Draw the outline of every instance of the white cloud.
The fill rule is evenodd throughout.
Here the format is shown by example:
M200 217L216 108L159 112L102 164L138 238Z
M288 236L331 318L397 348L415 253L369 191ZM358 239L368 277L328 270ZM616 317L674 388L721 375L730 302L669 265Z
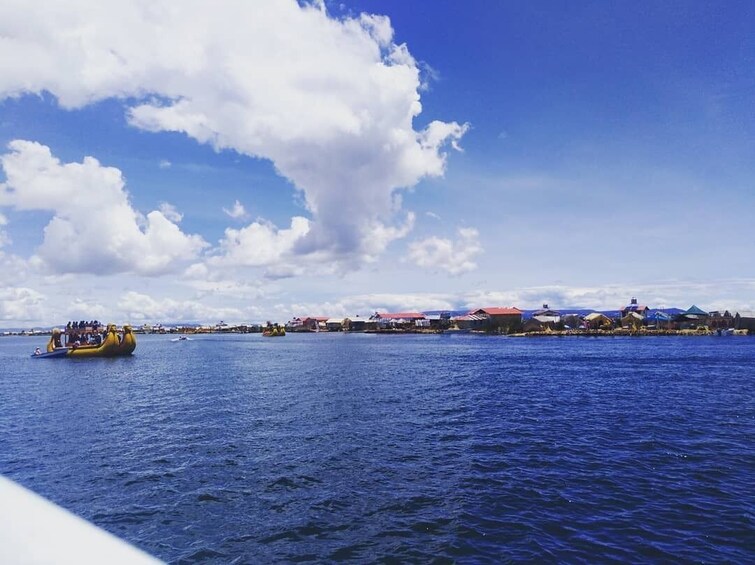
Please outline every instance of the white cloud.
M287 315L292 316L320 315L335 316L359 315L368 316L377 311L386 312L397 312L443 310L451 310L456 309L458 297L448 294L419 293L415 294L409 293L375 293L369 294L346 296L332 301L314 302L299 302L287 306Z
M364 233L369 237L365 243L363 260L372 261L393 241L405 237L413 229L416 217L413 212L408 212L402 225L386 225L376 221L367 226Z
M339 19L329 17L322 2L315 6L272 0L241 3L225 0L176 4L167 0L144 3L40 0L36 2L7 1L0 4L0 98L47 91L55 95L64 108L78 108L105 98L138 99L127 113L130 124L148 131L177 131L219 149L230 148L244 154L271 160L278 171L300 189L314 221L293 248L298 253L328 252L329 257L374 257L391 238L373 239L381 224L390 232L396 212L393 198L397 190L415 185L422 177L443 175L446 163L445 144L457 148L468 126L434 121L421 131L415 131L412 120L420 114L421 69L404 45L394 45L392 25L387 17L367 14Z
M159 211L170 221L176 224L182 222L183 215L177 210L175 206L166 202L160 203Z
M160 160L158 165L160 169L167 169L171 168L172 164L169 160L162 159L164 160Z
M0 185L0 206L8 206L20 210L42 210L51 212L54 216L44 230L44 239L37 251L38 258L54 273L81 272L100 274L130 272L152 275L168 272L182 262L192 260L206 244L200 236L184 234L166 214L176 220L177 212L168 205L163 205L163 211L153 211L143 217L130 205L121 172L115 168L102 166L95 158L85 157L82 163L61 163L46 146L33 142L17 140L9 144L10 152L0 156L0 162L8 180Z
M161 298L157 299L145 294L132 291L127 291L117 305L124 314L127 320L134 323L153 322L161 322L196 321L201 322L226 320L245 321L246 313L239 308L227 307L213 307L195 300L176 300L168 298Z
M238 230L230 228L226 229L224 238L220 241L220 249L221 255L208 259L209 264L216 267L269 267L273 268L290 258L296 241L306 235L310 228L310 222L304 217L293 217L289 229L279 229L271 223L262 220L258 220L247 226Z
M408 258L419 266L435 270L444 270L453 275L457 275L475 270L477 266L474 260L483 250L479 240L479 232L473 228L461 228L457 231L459 236L456 241L436 237L432 237L412 243L409 247Z
M10 238L7 233L3 228L8 222L6 217L2 214L0 214L0 248L1 248L11 243Z
M40 260L34 258L27 260L13 254L6 252L0 247L0 286L8 286L6 287L18 286L22 284L27 284L30 278L37 278L38 273L36 268Z
M205 263L194 263L185 269L183 275L186 280L203 280L207 279L210 273L208 268Z
M236 200L232 208L228 209L224 207L222 209L228 216L234 219L238 219L246 217L247 213L244 207L239 200Z
M241 267L257 267L264 268L263 276L268 279L278 279L296 277L312 269L320 275L342 275L359 262L372 262L392 241L406 236L413 227L416 215L408 211L402 224L388 225L377 221L364 225L362 232L367 238L358 253L343 253L338 257L331 251L314 251L306 256L297 254L296 247L307 235L312 228L312 221L298 215L292 218L290 228L280 228L262 218L240 229L228 228L213 255L207 259L207 268L194 265L185 274L190 278L196 278L218 268L232 270Z
M266 290L262 286L259 281L247 281L243 279L233 278L217 278L211 277L208 279L198 279L188 282L188 286L196 290L196 296L199 299L211 296L228 298L236 301L243 300L258 300L267 298Z
M46 297L37 291L30 288L18 287L0 287L0 322L9 325L31 322L42 319L45 313L45 307Z
M755 280L742 279L740 280L720 280L702 283L675 281L660 281L652 283L639 284L630 282L608 284L596 287L558 285L518 288L505 291L480 291L464 294L463 304L470 306L510 304L523 308L537 308L545 303L554 308L580 307L598 310L615 310L629 303L630 297L637 297L639 302L652 308L680 307L686 309L694 303L706 310L744 310L755 309L755 301L743 297L752 296L755 291Z
M62 325L64 318L75 320L88 320L95 319L103 321L107 319L107 323L112 323L116 320L110 319L111 315L107 307L97 301L100 297L90 295L84 298L80 297L73 297L68 304L61 310L65 313L59 321ZM128 320L119 320L115 323L121 323L128 322Z

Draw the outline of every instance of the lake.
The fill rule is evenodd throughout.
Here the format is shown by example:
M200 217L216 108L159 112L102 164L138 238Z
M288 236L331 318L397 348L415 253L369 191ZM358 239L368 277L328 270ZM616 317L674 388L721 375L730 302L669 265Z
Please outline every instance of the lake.
M30 359L35 346L45 347L46 338L0 337L0 472L158 557L171 562L379 561L656 561L753 562L755 558L755 339L750 337L514 338L461 335L320 334L265 338L258 334L195 336L191 341L173 342L169 336L140 336L133 357L109 359Z

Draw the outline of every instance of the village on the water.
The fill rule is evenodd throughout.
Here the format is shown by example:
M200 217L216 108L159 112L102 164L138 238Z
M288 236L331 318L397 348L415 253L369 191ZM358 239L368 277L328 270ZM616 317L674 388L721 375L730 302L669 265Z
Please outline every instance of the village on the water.
M308 315L294 317L285 323L276 322L229 324L222 321L212 325L173 323L159 323L134 326L133 332L141 334L234 333L267 333L272 329L285 333L353 332L380 333L469 333L503 335L515 337L542 336L659 335L755 335L755 311L706 311L695 305L686 308L652 308L642 304L633 296L628 304L615 310L555 309L544 303L540 309L528 310L512 307L482 307L469 310L378 312L364 315L338 316ZM27 330L2 332L5 335L46 335L54 330L35 328Z

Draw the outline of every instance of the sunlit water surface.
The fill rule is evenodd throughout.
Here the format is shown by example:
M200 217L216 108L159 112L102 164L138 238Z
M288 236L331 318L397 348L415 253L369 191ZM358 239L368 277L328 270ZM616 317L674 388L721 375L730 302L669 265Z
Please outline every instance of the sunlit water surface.
M172 562L372 561L386 558L401 561L597 560L755 562L755 338L513 338L433 335L392 336L321 334L265 338L259 335L205 336L173 343L168 336L141 336L134 357L114 359L31 359L29 355L44 338L0 337L0 472L159 557Z

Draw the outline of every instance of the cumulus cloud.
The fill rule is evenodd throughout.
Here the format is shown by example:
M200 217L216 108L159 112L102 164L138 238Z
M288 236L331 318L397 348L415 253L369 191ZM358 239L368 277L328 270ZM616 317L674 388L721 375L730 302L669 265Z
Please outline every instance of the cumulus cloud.
M31 279L36 279L39 273L37 268L39 260L35 258L28 260L11 253L6 252L0 247L0 286L18 286L22 284L26 284Z
M246 217L247 213L244 207L239 200L236 200L233 206L229 209L223 207L223 212L233 219L238 219Z
M421 113L422 70L405 45L396 45L389 18L367 14L339 19L329 16L322 3L302 5L294 1L269 0L241 3L228 0L177 3L166 0L147 2L24 1L11 0L0 4L0 97L50 91L64 108L77 108L111 97L132 101L127 113L129 123L146 131L178 131L217 149L231 148L243 154L271 160L280 174L291 180L301 192L312 219L309 229L300 232L293 251L300 254L328 253L334 258L372 258L392 237L374 238L376 232L401 238L406 231L395 225L395 192L427 177L443 175L449 146L459 150L458 142L468 129L466 124L436 121L416 132L412 120Z
M365 243L364 248L363 260L370 261L374 259L392 241L405 237L413 229L416 217L413 212L408 212L405 218L403 224L391 225L386 225L376 221L366 226L365 233L368 237Z
M80 163L61 163L46 146L33 142L17 140L9 144L10 152L0 156L0 163L6 175L6 182L0 185L0 206L8 206L20 210L40 210L52 212L53 217L44 230L44 239L37 251L38 258L54 272L109 274L125 272L153 275L168 272L181 263L193 259L207 244L200 236L184 234L174 222L180 216L170 205L163 205L163 211L151 211L144 217L130 205L122 173L116 168L102 166L95 158L87 157Z
M279 229L271 223L263 220L258 220L243 228L237 229L229 228L225 230L224 237L221 241L219 250L221 255L208 259L209 264L216 267L269 267L273 268L277 265L283 264L292 253L295 243L308 233L311 224L306 218L297 216L292 218L290 227L286 229Z
M37 291L30 288L18 287L0 287L0 322L9 323L20 323L38 320L43 318L45 307L46 297Z
M175 206L166 202L160 204L159 211L170 221L177 224L181 222L183 215L177 210Z
M479 231L473 228L459 228L458 233L458 239L454 241L450 239L432 237L412 243L409 247L408 258L419 266L435 270L443 270L453 275L457 275L475 270L477 266L473 259L483 251L479 241Z
M546 303L555 308L590 308L598 310L617 310L627 304L634 295L641 303L653 308L681 307L686 309L694 303L706 310L750 310L755 308L755 302L741 298L752 295L755 290L755 281L750 279L734 280L720 280L704 283L685 281L660 281L644 284L637 284L632 282L607 284L602 286L578 286L552 285L520 288L503 291L478 291L465 294L463 301L466 306L473 306L499 304L512 304L524 308L537 308Z
M377 311L382 312L395 312L445 310L453 310L458 308L459 297L447 294L422 293L418 294L406 293L376 293L359 295L346 296L336 300L319 302L293 303L287 307L292 316L322 315L333 316L361 315L366 317Z
M7 233L4 228L7 224L7 218L2 214L0 214L0 249L12 242L11 241Z
M85 297L75 297L61 309L66 315L62 316L61 320L67 318L76 320L87 319L108 320L107 324L116 321L111 318L113 313L104 305L97 302L97 296L90 295ZM129 320L119 320L120 324Z
M209 321L232 320L243 321L246 314L238 308L226 307L213 307L195 300L176 300L168 298L157 299L145 294L132 291L127 291L117 305L130 322L164 321L168 322L191 321Z
M455 308L454 297L446 294L428 293L415 294L409 293L399 293L395 294L377 293L352 297L346 302L354 305L358 312L372 312L376 311L389 312L412 311L443 310L450 310Z

